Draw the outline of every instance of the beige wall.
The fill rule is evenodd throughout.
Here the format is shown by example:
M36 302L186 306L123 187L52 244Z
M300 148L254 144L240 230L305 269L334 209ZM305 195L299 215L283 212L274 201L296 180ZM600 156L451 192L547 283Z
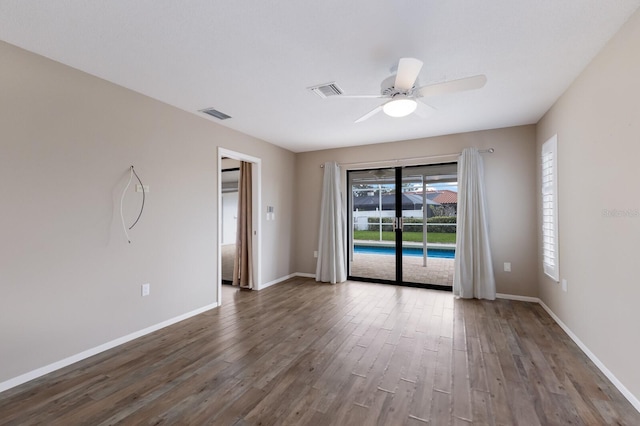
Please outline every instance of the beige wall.
M276 206L276 221L262 221L263 265L261 279L264 284L294 272L290 245L278 242L291 240L293 193L294 154L128 90L12 46L0 43L0 257L0 383L9 379L128 334L216 302L217 216L217 146L221 146L261 158L263 175L262 204ZM131 232L133 244L126 243L120 226L119 199L132 163L150 190L142 219ZM128 224L136 217L140 196L131 190L124 205ZM140 297L140 285L151 283L151 296Z
M493 147L496 151L492 154L484 154L487 195L490 221L491 243L498 293L537 297L536 234L535 157L535 126L517 127L398 142L310 152L296 154L296 220L295 233L296 271L306 273L315 273L315 261L313 254L318 242L319 207L321 200L322 170L319 166L326 161L335 161L343 163L384 160L446 154L459 152L466 147L475 147L482 149ZM512 272L503 272L503 262L512 262Z
M640 178L638 174L638 159L640 155L640 34L640 12L636 12L629 21L592 62L538 124L537 131L538 157L541 144L554 134L558 134L560 277L567 279L567 292L563 292L560 285L550 280L538 267L540 297L551 309L635 396L640 396L640 370L638 366L640 311L637 304L640 299ZM605 210L631 211L629 217L604 217Z

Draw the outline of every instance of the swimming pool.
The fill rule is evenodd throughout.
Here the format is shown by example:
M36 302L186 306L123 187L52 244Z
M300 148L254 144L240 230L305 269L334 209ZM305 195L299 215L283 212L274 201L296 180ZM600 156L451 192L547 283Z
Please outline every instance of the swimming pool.
M395 255L395 247L376 246L356 245L354 247L354 253L367 254ZM451 259L455 258L455 250L438 249L428 248L427 251L427 257ZM422 247L403 247L402 252L404 256L408 256L423 257L423 251Z

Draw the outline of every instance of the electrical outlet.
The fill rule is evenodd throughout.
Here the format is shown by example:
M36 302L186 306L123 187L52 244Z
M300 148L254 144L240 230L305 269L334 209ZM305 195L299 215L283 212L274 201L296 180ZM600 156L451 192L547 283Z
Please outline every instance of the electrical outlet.
M144 283L146 284L142 284L141 289L141 295L144 297L149 295L150 293L150 284L148 283Z
M567 292L567 281L566 279L562 279L562 290L565 292Z
M139 184L136 184L136 192L143 192L143 187L145 193L149 193L149 185L145 185L143 186Z
M504 265L504 271L507 272L511 272L511 263L509 262L505 262Z

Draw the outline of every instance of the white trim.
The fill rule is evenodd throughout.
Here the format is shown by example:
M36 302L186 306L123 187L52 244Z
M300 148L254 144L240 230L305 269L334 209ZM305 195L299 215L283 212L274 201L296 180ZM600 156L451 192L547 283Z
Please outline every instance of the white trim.
M258 289L256 290L261 290L289 279L291 278L300 277L314 278L315 280L315 274L296 272L276 279L264 284Z
M218 146L217 167L217 180L218 184L216 190L217 194L217 245L216 249L217 253L217 261L216 265L217 269L216 286L216 301L220 306L222 302L222 252L221 248L222 244L222 189L222 159L221 148Z
M217 307L217 302L205 306L119 338L45 366L0 383L0 392L2 392L82 360L153 332L202 313ZM534 297L497 293L496 298L529 302L539 304L602 372L633 406L640 413L640 402L617 378L560 319L543 301L538 298ZM294 277L302 277L315 278L315 274L297 272L266 283L260 290Z
M298 277L316 278L316 275L312 273L307 273L297 272L292 275Z
M640 402L617 378L589 349L571 330L567 325L563 323L557 315L540 299L539 303L543 308L565 332L588 357L613 384L634 407L640 413Z
M496 298L503 299L511 300L528 302L535 303L540 303L540 299L536 297L524 296L508 294L496 293Z
M217 307L218 303L213 303L184 314L183 314L116 339L47 365L0 383L0 393L37 378L85 359L123 344L153 332L207 311Z
M558 194L558 164L557 133L543 144L541 150L541 195L542 208L540 212L542 223L542 260L544 273L556 282L560 282L559 265L559 245ZM547 229L546 218L549 218L552 228L551 230ZM550 214L548 213L549 207L545 205L547 202L551 205L550 210ZM550 155L550 161L545 160ZM551 200L544 200L548 196ZM550 243L547 239L551 239Z
M590 350L571 330L567 325L563 323L557 315L539 298L533 297L505 294L497 293L496 298L538 303L563 330L587 356L596 366L612 383L634 407L640 413L640 401L624 385Z
M257 288L257 290L261 290L271 286L282 282L288 279L292 278L296 276L296 274L291 274L284 276L271 281L264 284L259 288Z

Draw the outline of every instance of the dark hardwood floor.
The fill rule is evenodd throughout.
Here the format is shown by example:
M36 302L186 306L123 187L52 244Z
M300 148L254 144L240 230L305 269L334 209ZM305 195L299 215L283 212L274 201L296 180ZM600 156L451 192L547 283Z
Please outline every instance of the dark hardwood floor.
M538 304L500 300L494 301L456 300L447 292L355 282L334 285L318 284L307 278L296 278L256 293L223 286L223 306L179 323L0 394L0 424L93 425L121 424L312 425L358 425L362 424L401 425L570 425L640 424L640 415L554 322Z

